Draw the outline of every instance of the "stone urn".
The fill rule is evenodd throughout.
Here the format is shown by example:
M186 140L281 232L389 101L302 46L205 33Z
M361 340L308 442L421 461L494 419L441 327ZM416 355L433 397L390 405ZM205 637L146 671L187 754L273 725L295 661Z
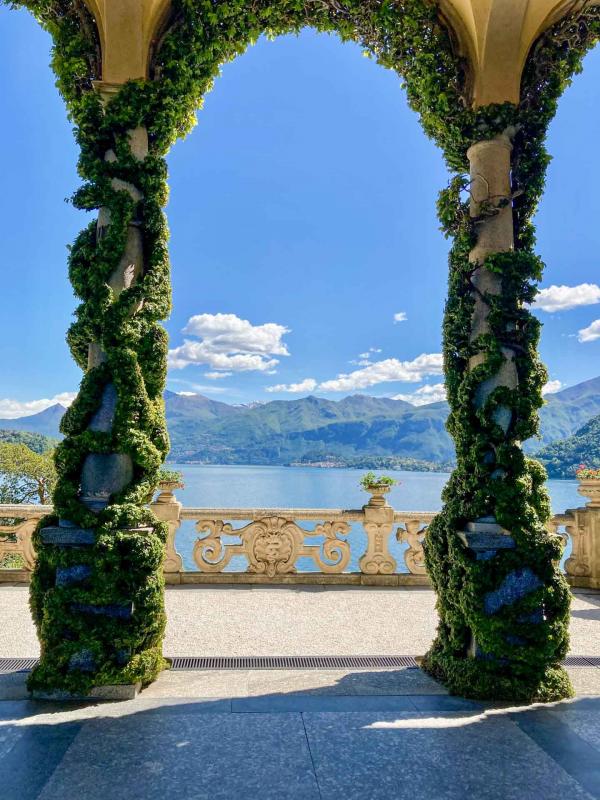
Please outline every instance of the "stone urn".
M177 502L174 493L175 490L184 488L184 482L177 480L168 480L164 481L160 481L158 485L159 493L156 499L156 503L165 504L173 503Z
M578 479L579 483L578 492L581 496L588 498L586 505L589 508L600 508L600 479Z
M365 490L371 494L371 497L368 503L369 507L382 507L387 505L387 500L385 496L389 493L392 487L390 484L384 483L376 483L365 486Z

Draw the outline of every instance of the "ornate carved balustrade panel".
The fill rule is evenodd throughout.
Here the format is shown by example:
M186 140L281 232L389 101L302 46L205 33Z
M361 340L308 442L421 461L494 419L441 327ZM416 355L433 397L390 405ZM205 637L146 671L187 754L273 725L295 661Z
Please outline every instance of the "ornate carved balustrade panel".
M435 513L421 512L394 512L394 523L403 523L397 527L396 535L397 541L401 543L406 542L408 546L404 553L404 561L409 573L417 575L425 575L426 573L423 543L430 523L435 517Z
M346 538L351 530L351 521L361 521L362 512L333 509L182 509L182 519L194 519L199 537L194 545L193 558L200 571L210 573L222 573L234 556L243 556L247 564L246 572L271 577L297 574L297 561L302 557L310 557L319 572L326 574L340 574L348 566L351 556L350 545ZM299 523L318 523L309 528ZM232 525L237 521L246 522L240 526ZM316 537L319 541L311 544Z
M575 578L588 578L591 574L592 539L590 526L591 517L586 508L570 510L563 514L554 516L549 522L548 529L552 532L562 537L566 546L569 541L571 542L571 553L565 562L565 571L568 576Z
M35 563L35 553L31 538L39 520L51 511L51 507L47 506L18 504L19 505L0 505L0 582L16 578L15 571L24 571L28 573L32 571Z
M174 497L164 498L150 506L158 517L168 522L169 533L165 556L164 572L168 582L194 581L196 575L204 582L227 580L233 576L254 581L302 581L308 575L298 563L303 558L311 559L314 570L309 575L346 583L427 582L423 545L429 525L436 515L431 512L396 511L388 506L373 509L367 505L358 510L277 508L272 509L222 508L184 508ZM571 551L563 566L571 584L582 587L600 588L600 509L583 507L551 517L547 529L571 545ZM31 536L40 518L51 512L50 505L0 505L0 582L26 580L34 565L35 557ZM196 535L191 555L198 571L186 571L177 544L183 522L193 522ZM406 546L403 551L404 565L400 570L388 546L395 531L395 541ZM353 523L361 526L362 536L351 535ZM349 565L359 563L359 572L348 572ZM235 556L236 572L226 571Z

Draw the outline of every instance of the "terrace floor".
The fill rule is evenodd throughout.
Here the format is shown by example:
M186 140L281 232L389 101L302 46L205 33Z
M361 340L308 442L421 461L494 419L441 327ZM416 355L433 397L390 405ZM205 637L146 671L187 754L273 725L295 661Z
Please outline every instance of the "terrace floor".
M152 800L171 796L183 800L272 800L379 800L456 800L470 797L479 800L587 800L600 797L600 667L569 666L578 694L575 700L544 706L512 707L468 701L454 697L418 669L207 670L167 672L131 702L50 704L26 700L24 672L0 676L0 795L3 800L60 800L69 796L91 800ZM219 587L174 587L167 589L168 626L165 651L168 655L419 655L426 651L435 629L434 599L431 590L298 587ZM0 656L37 656L37 646L27 607L27 586L0 586ZM571 656L600 656L600 593L578 591L573 599Z

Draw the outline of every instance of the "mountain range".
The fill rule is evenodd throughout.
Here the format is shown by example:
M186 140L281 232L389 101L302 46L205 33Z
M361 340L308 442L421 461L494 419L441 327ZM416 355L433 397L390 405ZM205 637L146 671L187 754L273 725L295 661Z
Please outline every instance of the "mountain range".
M268 464L319 463L364 466L392 466L392 461L404 467L423 468L450 463L455 456L452 441L445 429L448 407L445 401L416 407L405 401L354 394L338 401L314 397L239 406L227 404L201 395L178 394L167 391L165 397L167 421L172 446L169 461L226 464ZM600 376L548 396L541 412L541 436L525 444L527 452L544 451L547 445L571 437L600 413ZM58 404L37 414L17 419L0 419L0 429L27 431L53 437L59 436L58 427L65 409Z

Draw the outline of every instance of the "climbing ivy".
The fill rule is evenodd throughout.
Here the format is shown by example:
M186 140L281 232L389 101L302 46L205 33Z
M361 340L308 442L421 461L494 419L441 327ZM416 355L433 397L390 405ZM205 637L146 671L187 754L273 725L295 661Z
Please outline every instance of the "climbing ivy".
M447 423L456 445L457 467L444 491L445 508L430 526L426 543L426 563L436 591L440 621L436 638L423 666L458 695L518 701L551 700L572 695L572 687L560 663L568 651L569 588L558 566L562 549L558 538L546 532L551 507L544 485L546 474L540 463L525 456L519 443L538 433L538 415L547 374L536 353L541 324L526 307L534 299L544 266L534 251L535 236L532 218L542 193L549 157L544 145L547 129L556 111L558 99L582 65L582 58L600 37L600 10L592 8L574 18L565 19L541 37L531 53L523 75L520 104L481 109L474 128L484 140L508 130L513 134L512 197L515 251L493 254L483 264L501 278L501 294L488 296L490 333L471 341L471 321L475 299L473 276L476 265L469 263L469 252L477 240L477 220L470 217L464 189L469 185L460 172L441 195L438 209L444 231L454 239L450 255L449 292L444 321L444 349L446 384L451 412ZM468 521L490 516L513 535L515 549L499 551L491 560L476 560L456 535ZM484 599L517 574L535 576L539 587L488 615ZM503 347L514 353L519 389L496 388L480 410L474 400L481 383L495 374L505 361ZM511 422L507 434L496 422L495 413L500 406L510 409ZM486 358L470 371L469 360L480 353ZM464 658L474 639L479 657Z
M29 8L54 37L53 65L80 147L79 172L84 183L72 200L78 209L101 210L106 224L89 226L77 237L69 256L69 275L81 303L67 338L76 362L86 370L90 343L95 341L106 357L86 371L78 397L62 422L66 438L57 451L59 482L55 495L55 516L95 531L95 546L81 551L43 544L41 532L35 534L38 562L32 584L32 607L42 643L42 661L30 680L30 687L81 693L98 684L152 680L164 664L161 653L164 619L161 563L166 530L143 506L151 495L168 446L162 397L166 368L166 335L159 323L170 311L168 232L162 209L167 199L166 153L177 138L188 134L222 64L236 57L260 37L299 32L305 25L359 43L370 57L401 75L410 106L419 114L425 132L440 145L454 178L438 200L441 225L454 242L450 256L450 289L444 324L445 371L451 412L448 426L456 442L458 465L445 492L446 508L431 527L426 551L428 568L438 594L439 632L424 666L458 692L475 696L541 698L568 696L571 686L558 665L567 648L568 588L554 565L561 549L544 529L549 512L542 467L524 457L518 443L535 433L545 374L535 355L540 326L522 304L532 301L542 265L534 253L531 217L542 189L547 157L543 142L558 97L597 34L593 19L572 48L563 48L546 36L527 67L522 103L471 109L467 69L432 0L175 0L152 56L149 79L131 81L104 104L91 83L99 78L99 47L94 24L81 0L24 0L7 4ZM492 255L484 265L502 276L502 294L488 298L492 333L470 343L473 267L467 258L477 236L464 199L469 145L513 129L515 252ZM79 501L82 465L89 453L126 453L134 464L134 480L97 515ZM475 562L455 534L467 521L491 514L515 536L516 549L486 562ZM544 585L491 618L483 613L483 598L515 568L530 567ZM515 350L520 383L518 393L498 388L478 412L473 403L476 387L501 366L505 344ZM144 272L116 297L109 280L121 261L132 224L142 233ZM107 384L115 385L118 399L113 427L108 433L88 429ZM83 604L117 604L134 601L132 620L91 618L76 610ZM55 586L56 568L87 563L91 574L84 586ZM147 130L149 152L141 161L132 153L130 131ZM492 418L498 404L512 409L512 423L506 436ZM472 630L486 658L465 657ZM72 669L82 649L93 659L92 669ZM469 358L480 351L486 358L480 366L469 372ZM141 199L135 200L125 186L134 186ZM530 621L543 606L544 620Z

